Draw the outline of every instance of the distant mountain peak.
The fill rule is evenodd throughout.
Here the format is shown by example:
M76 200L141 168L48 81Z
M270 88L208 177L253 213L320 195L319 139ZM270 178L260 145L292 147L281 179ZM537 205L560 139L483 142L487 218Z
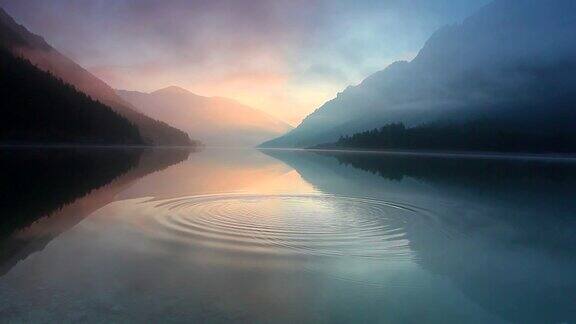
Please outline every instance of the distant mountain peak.
M168 94L193 94L192 92L184 88L178 86L174 86L172 85L152 92L149 94L163 94L161 93Z
M144 113L164 122L172 124L188 132L190 135L208 145L222 145L253 146L267 140L283 134L292 129L291 126L257 109L243 104L233 99L222 97L210 97L197 95L183 88L176 86L171 86L148 93L118 90L117 93Z

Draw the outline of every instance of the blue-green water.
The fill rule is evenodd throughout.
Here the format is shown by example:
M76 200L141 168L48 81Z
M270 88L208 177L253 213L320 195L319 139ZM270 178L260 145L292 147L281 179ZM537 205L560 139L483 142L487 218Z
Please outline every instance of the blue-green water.
M385 154L208 149L188 154L160 150L115 160L119 153L102 150L90 153L69 152L35 171L36 160L53 158L47 150L35 154L30 163L8 163L28 153L13 150L1 157L10 169L10 186L0 186L6 213L28 217L26 222L3 227L0 260L0 322L188 322L305 323L576 323L576 162L569 160L441 157ZM60 169L64 159L82 167Z

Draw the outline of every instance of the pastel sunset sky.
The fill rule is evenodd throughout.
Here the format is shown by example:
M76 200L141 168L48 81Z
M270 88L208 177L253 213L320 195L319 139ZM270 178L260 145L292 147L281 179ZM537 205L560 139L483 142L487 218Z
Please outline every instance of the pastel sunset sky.
M296 126L304 117L347 86L356 84L366 77L395 61L413 58L429 36L439 27L458 22L490 0L396 0L366 1L290 0L282 1L260 0L212 0L208 1L160 0L0 0L0 5L19 22L43 37L56 48L114 87L120 89L151 91L171 85L181 86L199 95L228 97L270 113Z

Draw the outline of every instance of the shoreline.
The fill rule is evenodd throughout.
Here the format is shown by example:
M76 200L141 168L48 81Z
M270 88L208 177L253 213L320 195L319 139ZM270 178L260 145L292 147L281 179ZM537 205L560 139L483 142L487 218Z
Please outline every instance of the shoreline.
M420 150L390 150L356 149L318 148L286 148L238 147L195 145L95 145L89 144L85 145L81 144L0 144L0 149L188 149L192 150L209 148L240 149L253 149L261 151L287 151L304 152L327 153L360 154L424 157L449 158L472 159L534 160L544 160L548 161L552 160L570 162L576 162L576 153L527 153L476 151L442 151Z
M553 160L571 162L576 162L576 153L527 153L501 152L467 151L437 151L415 150L393 150L347 149L298 148L257 148L260 150L296 151L313 152L321 153L323 152L327 153L374 154L401 156L428 157L446 158L483 159L498 159L521 160Z
M40 149L44 148L49 149L72 148L86 148L109 149L154 149L158 148L163 149L196 149L205 147L202 145L105 145L83 144L0 144L0 148L27 149Z

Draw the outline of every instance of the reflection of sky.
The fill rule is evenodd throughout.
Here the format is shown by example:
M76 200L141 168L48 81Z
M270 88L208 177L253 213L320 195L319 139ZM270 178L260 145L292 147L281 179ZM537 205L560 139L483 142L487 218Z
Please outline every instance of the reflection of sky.
M117 198L125 199L152 196L162 198L178 197L190 195L222 193L244 192L264 194L285 193L313 193L317 192L312 185L303 180L297 172L286 165L257 151L240 149L236 150L208 149L201 152L193 153L188 160L157 173L149 175L122 192Z
M460 20L489 0L415 0L357 1L300 0L280 1L254 0L185 1L135 0L107 0L87 1L57 0L50 1L36 0L20 1L0 0L0 5L19 21L116 88L151 91L169 85L179 85L199 94L227 96L270 112L293 123L347 86L399 59L409 59L414 56L430 34L440 26Z
M300 151L259 151L210 149L191 154L188 160L138 179L117 180L56 212L54 217L36 223L17 237L25 240L53 232L54 236L44 247L26 244L36 249L0 278L0 316L10 322L60 321L223 322L363 322L392 323L416 322L451 323L572 323L576 265L572 234L558 227L573 228L574 202L569 187L573 187L572 166L566 176L548 177L552 172L543 166L538 174L526 174L525 161L518 161L518 173L487 167L501 177L469 177L469 172L448 172L427 160L427 176L417 177L407 162L398 171L406 175L393 180L340 162L335 157ZM377 207L372 200L410 207L410 211ZM76 215L75 225L57 231L58 222ZM463 160L462 169L477 170L472 160ZM396 254L398 244L410 257ZM368 251L384 257L363 258ZM190 195L219 192L226 193L196 197ZM484 189L494 181L500 185ZM355 156L361 162L367 155ZM380 155L385 160L395 156Z
M314 193L303 197L320 196L312 184L303 179L297 171L280 161L255 151L224 152L208 150L192 154L187 161L149 175L135 182L112 201L86 215L84 220L54 238L46 247L22 261L0 280L0 313L9 321L32 322L42 320L50 322L74 321L93 322L113 321L166 322L255 322L306 323L331 322L336 318L344 322L397 322L398 317L438 322L447 318L459 323L475 317L496 324L495 318L461 295L448 280L432 275L410 259L393 260L353 257L358 253L388 244L395 236L375 240L369 235L343 235L343 220L364 219L366 215L353 213L349 206L336 200L298 199L281 194L276 198L243 200L243 195L221 195L226 199L213 201L181 196L195 192L245 191L272 196L281 193ZM386 223L369 233L376 235L392 223ZM370 242L359 250L356 243ZM320 233L337 234L329 239ZM218 181L219 177L227 180L228 184ZM348 253L338 254L339 248ZM153 196L159 199L139 198Z

